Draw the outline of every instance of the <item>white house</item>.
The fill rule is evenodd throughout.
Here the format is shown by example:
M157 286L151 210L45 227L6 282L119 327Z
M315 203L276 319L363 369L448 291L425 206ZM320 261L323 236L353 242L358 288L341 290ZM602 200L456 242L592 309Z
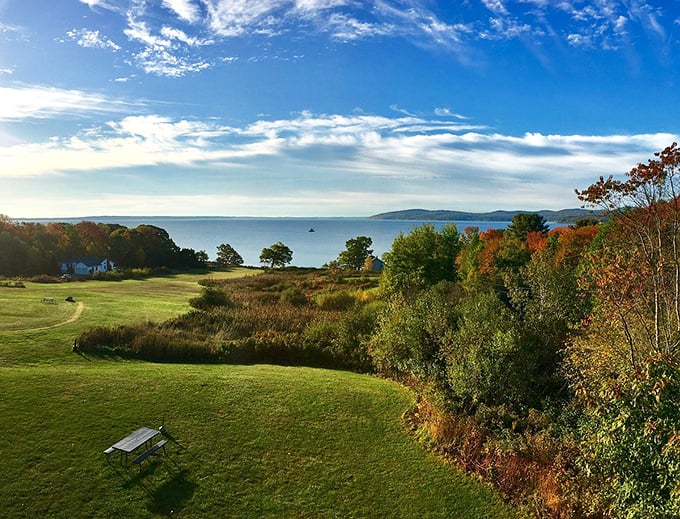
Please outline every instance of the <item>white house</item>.
M74 258L60 261L60 269L62 274L87 275L93 274L99 272L106 272L114 269L114 264L106 258Z

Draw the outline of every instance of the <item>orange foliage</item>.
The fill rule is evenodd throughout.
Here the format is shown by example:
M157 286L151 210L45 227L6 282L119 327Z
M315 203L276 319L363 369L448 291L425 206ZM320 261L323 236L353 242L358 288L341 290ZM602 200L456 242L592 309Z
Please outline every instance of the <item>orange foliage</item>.
M483 274L494 274L496 271L496 258L502 246L503 235L502 232L494 229L489 229L485 232L480 233L480 237L484 243L483 249L479 252L478 257L479 272Z
M558 250L555 256L555 261L558 266L566 263L574 266L579 262L584 252L599 232L599 227L595 225L589 226L575 228L560 228L559 235Z
M539 252L547 247L548 240L546 236L542 232L534 231L527 234L526 242L528 247L532 254Z

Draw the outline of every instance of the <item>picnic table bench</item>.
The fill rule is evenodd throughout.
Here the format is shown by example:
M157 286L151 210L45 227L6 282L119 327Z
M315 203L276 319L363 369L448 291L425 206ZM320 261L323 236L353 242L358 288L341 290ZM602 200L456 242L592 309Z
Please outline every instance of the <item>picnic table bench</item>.
M168 441L164 439L151 446L150 448L135 458L132 462L139 465L143 461L149 456L155 453L160 449L163 449L165 453L165 446Z
M138 465L149 456L161 449L165 452L165 447L167 440L163 439L152 445L152 439L162 433L158 430L145 427L141 427L103 451L107 458L112 454L117 451L121 453L121 461L125 455L125 464L127 465L129 455L145 445L147 449L136 457L132 462Z

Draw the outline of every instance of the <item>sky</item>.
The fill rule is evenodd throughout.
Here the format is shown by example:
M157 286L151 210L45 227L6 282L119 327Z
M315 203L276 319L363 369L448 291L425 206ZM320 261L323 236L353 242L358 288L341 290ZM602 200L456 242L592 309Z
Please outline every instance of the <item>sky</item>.
M574 192L610 175L622 179L629 170L680 139L680 0L37 0L0 0L0 213L16 219L108 215L361 217L383 212L413 208L466 211L563 209L581 206Z

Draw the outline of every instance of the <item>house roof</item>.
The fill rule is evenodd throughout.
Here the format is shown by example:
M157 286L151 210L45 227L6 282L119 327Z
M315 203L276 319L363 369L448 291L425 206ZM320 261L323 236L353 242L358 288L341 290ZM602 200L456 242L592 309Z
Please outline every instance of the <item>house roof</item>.
M78 258L65 259L60 262L63 264L74 264L81 263L85 265L90 267L100 265L106 260L106 258L80 257Z

